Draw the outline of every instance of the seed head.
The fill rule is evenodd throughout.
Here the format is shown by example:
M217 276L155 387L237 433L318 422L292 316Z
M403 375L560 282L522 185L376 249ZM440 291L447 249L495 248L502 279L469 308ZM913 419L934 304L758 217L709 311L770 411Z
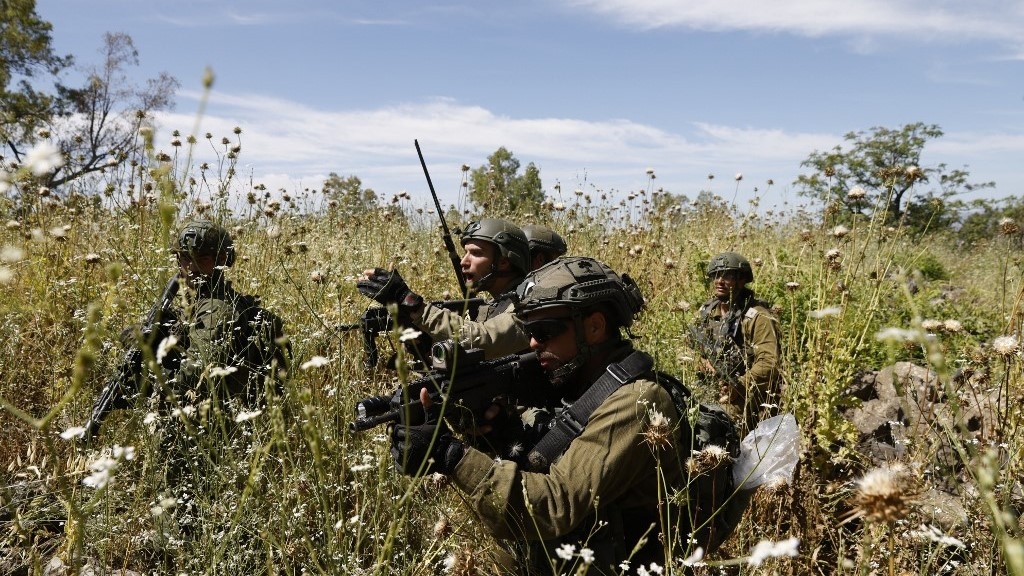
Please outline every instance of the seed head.
M859 186L855 186L848 191L847 195L847 199L853 201L859 200L864 198L866 194L865 189Z
M671 445L673 429L669 418L665 417L663 413L653 407L648 410L648 422L645 430L641 433L645 442L653 448L667 448Z
M1017 335L1008 335L995 338L992 344L992 349L998 354L1004 357L1008 357L1016 353L1019 349L1019 341Z
M856 490L852 499L854 510L842 521L845 523L857 518L863 518L871 522L892 523L909 515L913 490L913 475L908 468L899 463L870 470L856 482Z
M957 333L962 331L963 327L961 322L955 319L948 319L943 322L943 329L948 332L953 333Z
M1000 232L1004 235L1008 236L1016 234L1020 232L1020 227L1013 219L1008 217L1003 217L1005 218L1000 219L999 224Z
M731 460L730 454L724 449L716 445L710 444L702 450L692 452L690 457L686 463L688 472L692 475L702 474L714 470L723 464Z

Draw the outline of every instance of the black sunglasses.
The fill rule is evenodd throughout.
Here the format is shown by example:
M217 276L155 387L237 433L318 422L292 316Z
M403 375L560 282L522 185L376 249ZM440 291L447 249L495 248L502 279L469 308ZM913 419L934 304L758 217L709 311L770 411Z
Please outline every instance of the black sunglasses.
M546 318L524 323L524 328L528 335L539 344L545 343L559 336L568 329L571 317L558 317Z

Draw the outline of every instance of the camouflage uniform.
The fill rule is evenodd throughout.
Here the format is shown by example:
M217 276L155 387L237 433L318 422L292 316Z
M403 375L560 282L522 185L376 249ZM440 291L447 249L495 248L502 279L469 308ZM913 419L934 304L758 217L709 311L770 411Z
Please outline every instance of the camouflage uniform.
M181 277L186 304L169 325L169 338L160 344L164 377L154 390L152 401L159 417L156 433L163 462L166 485L177 493L180 503L175 513L185 531L198 524L191 496L202 492L214 473L210 470L229 451L246 452L251 430L237 423L239 414L266 409L268 394L279 395L290 358L290 348L283 334L283 320L259 305L258 299L235 291L219 268L207 274L185 274L184 265ZM178 244L173 250L183 261L213 254L223 266L230 266L234 259L233 242L224 228L206 221L190 222L179 235Z
M413 322L416 327L429 335L436 341L447 339L452 335L458 335L466 348L481 348L485 350L485 358L490 359L524 351L529 345L529 340L510 312L511 304L506 298L491 301L483 306L475 317L470 319L450 310L428 304L418 319L413 315Z
M497 219L484 219L469 224L461 236L462 246L471 241L483 241L496 247L495 270L498 258L507 258L510 264L510 274L505 291L486 301L471 319L459 312L428 303L411 291L396 271L389 272L379 269L374 272L374 278L356 283L363 294L385 305L395 302L399 305L399 321L407 320L435 341L457 338L466 348L482 348L488 360L523 351L529 347L529 338L515 321L511 312L513 291L528 271L529 248L525 234L520 228L506 221Z
M563 258L532 272L518 288L517 315L539 350L548 350L542 342L554 341L566 351L569 341L561 337L574 324L575 355L546 371L553 388L567 400L594 407L581 431L556 447L558 451L549 466L532 451L536 438L524 439L524 451L531 452L528 461L497 458L456 439L428 408L425 425L396 425L392 431L392 456L398 469L407 475L435 471L449 475L492 536L506 542L512 557L507 568L519 573L549 574L555 566L560 573L575 573L578 559L561 561L556 552L563 544L592 550L593 561L586 569L588 574L620 574L622 561L648 566L652 562L664 565L666 544L660 537L684 536L690 532L679 507L670 502L665 488L685 494L686 474L679 447L683 445L680 434L666 432L663 443L647 444L642 434L649 430L653 412L660 412L674 429L684 422L670 393L651 371L627 378L606 389L608 367L631 355L633 348L618 332L629 327L644 303L637 286L627 275L620 276L595 259ZM589 317L596 311L604 316L604 339L587 341ZM563 327L557 334L539 332L553 323ZM590 395L589 389L605 389L606 396ZM542 437L564 427L562 419Z
M744 287L729 302L728 311L723 315L720 298L712 298L701 307L697 322L691 331L704 357L716 368L715 380L727 384L728 390L723 397L733 409L734 414L749 431L761 420L777 413L782 379L780 368L780 330L778 322L766 303L757 299L753 291ZM713 272L739 270L751 281L753 277L746 259L732 253L724 253L712 261L712 268L719 259L733 257L728 266L719 264L716 270L709 269L709 277Z
M451 475L453 483L465 492L485 527L497 538L517 540L516 562L533 573L546 573L557 558L555 551L563 544L574 544L577 550L585 546L596 554L589 574L619 574L618 564L629 557L633 548L646 535L646 544L630 559L633 566L664 563L664 548L658 537L664 523L657 514L664 501L664 485L683 486L686 478L675 442L655 449L643 442L642 434L649 423L648 410L658 410L674 424L680 419L672 399L664 387L646 378L621 386L592 413L589 423L547 473L529 472L510 460L498 460L470 447ZM620 360L632 349L628 345L613 356Z

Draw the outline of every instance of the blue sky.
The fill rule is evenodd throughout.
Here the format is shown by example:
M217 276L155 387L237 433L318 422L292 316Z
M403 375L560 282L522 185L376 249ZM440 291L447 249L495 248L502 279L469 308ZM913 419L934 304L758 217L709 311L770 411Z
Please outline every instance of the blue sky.
M126 32L134 39L142 64L131 72L139 82L166 70L183 83L174 112L161 116L157 142L169 143L172 128L189 134L195 124L204 69L209 65L217 79L199 131L227 137L235 125L242 128L241 172L273 190L317 188L328 173L353 174L384 197L407 190L418 205L431 202L412 142L418 138L443 202L456 202L463 164L479 167L498 146L508 147L523 164L537 164L548 196L566 199L576 189L610 191L613 197L647 187L646 169L655 170L655 186L693 198L703 189L743 200L760 195L763 206L802 203L792 185L809 153L841 144L844 133L921 122L940 125L946 135L928 146L922 163L967 167L974 182L996 181L984 197L1024 196L1024 3L1014 0L681 0L415 1L270 0L38 0L37 13L52 24L56 51L74 54L80 63L96 63L104 32Z

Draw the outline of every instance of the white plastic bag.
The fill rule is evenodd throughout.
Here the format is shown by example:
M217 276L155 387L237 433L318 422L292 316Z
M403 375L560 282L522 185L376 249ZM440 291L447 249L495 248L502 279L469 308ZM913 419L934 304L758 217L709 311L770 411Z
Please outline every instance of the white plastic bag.
M800 443L800 433L794 415L787 413L764 420L742 440L740 454L733 466L733 477L735 485L741 490L750 490L775 479L781 479L791 484L799 457Z

